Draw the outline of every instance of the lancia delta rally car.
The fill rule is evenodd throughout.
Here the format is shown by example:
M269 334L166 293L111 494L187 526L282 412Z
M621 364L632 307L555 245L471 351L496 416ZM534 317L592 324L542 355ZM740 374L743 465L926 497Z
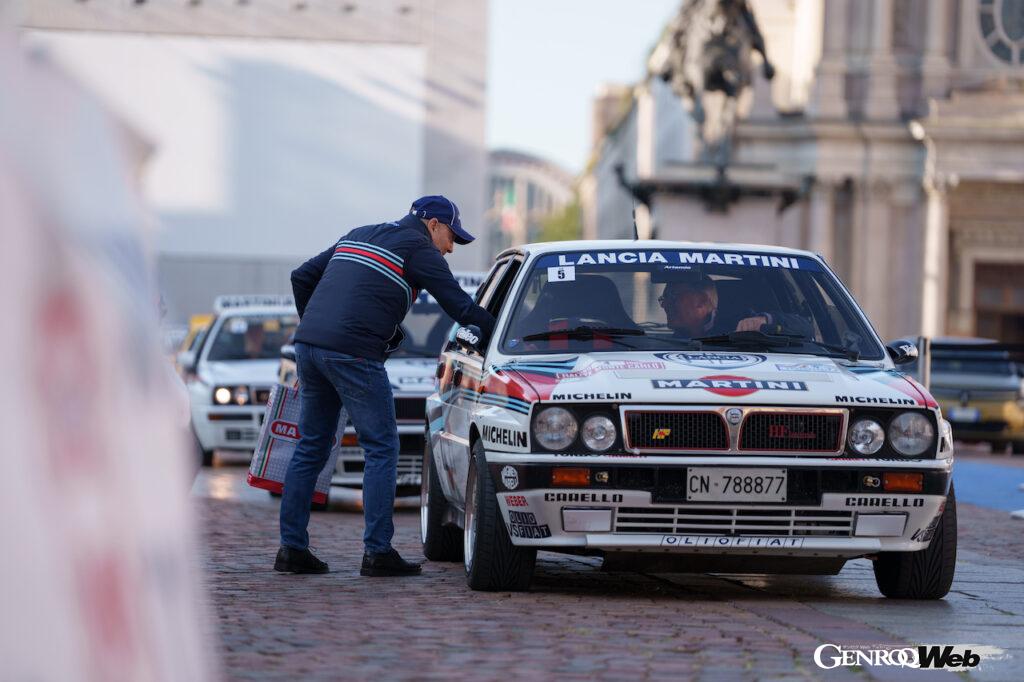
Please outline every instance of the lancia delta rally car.
M502 252L478 292L476 300L498 318L492 337L483 340L475 327L455 329L439 363L437 390L427 398L427 437L421 493L421 540L428 560L463 561L471 589L528 589L538 549L596 555L619 567L659 566L661 570L834 574L851 558L871 558L880 591L889 597L940 598L949 591L955 564L956 512L951 476L953 453L950 429L929 391L894 367L917 356L910 342L885 347L842 283L816 254L782 248L702 243L601 241L536 244Z
M290 297L272 296L221 296L214 301L216 316L197 344L197 350L179 353L179 360L188 379L193 430L198 454L205 466L210 466L215 450L251 451L255 448L271 388L276 381L281 347L294 331L299 319Z
M396 482L398 496L415 495L420 488L424 432L425 399L434 389L438 353L446 342L454 323L429 292L421 291L402 323L405 339L399 349L390 355L385 364L393 392L400 447ZM364 452L358 444L354 428L349 424L344 435L331 485L358 488L362 488L364 465ZM280 383L293 386L297 384L297 372L293 346L289 345L282 348L279 376ZM468 294L474 295L483 278L483 272L454 272L454 277Z

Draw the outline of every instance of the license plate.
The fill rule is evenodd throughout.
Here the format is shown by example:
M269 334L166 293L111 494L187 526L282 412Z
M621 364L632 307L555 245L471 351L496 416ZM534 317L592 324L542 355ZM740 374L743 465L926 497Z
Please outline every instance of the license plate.
M731 468L689 467L687 471L687 501L694 502L785 502L787 490L787 468Z
M952 421L961 422L976 422L980 420L980 411L978 408L962 407L951 407L950 409L948 418Z

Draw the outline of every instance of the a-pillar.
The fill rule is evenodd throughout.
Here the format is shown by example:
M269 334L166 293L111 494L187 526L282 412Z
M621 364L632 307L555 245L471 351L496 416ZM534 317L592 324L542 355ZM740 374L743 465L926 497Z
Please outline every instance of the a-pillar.
M814 88L808 106L808 112L812 117L827 119L844 119L848 116L845 95L845 80L847 69L846 38L848 15L848 0L822 0L824 6L822 14L822 55L815 72Z
M896 63L892 51L893 29L893 0L870 0L870 23L871 29L869 33L870 47L867 63L867 80L864 104L864 115L869 120L891 120L899 117L899 104L897 94Z

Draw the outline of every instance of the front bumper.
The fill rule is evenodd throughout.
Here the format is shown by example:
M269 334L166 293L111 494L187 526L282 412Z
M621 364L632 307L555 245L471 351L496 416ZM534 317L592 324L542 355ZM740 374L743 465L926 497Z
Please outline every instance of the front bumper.
M204 450L252 450L256 447L266 408L265 405L235 406L199 405L192 408L192 424L199 442Z
M765 457L646 457L630 462L628 458L588 458L590 469L608 473L608 484L583 487L551 487L551 469L568 464L548 456L487 453L488 466L498 493L498 503L514 545L595 550L607 552L671 552L722 555L752 555L849 558L886 551L916 551L927 547L944 505L950 477L951 461L906 462ZM787 468L788 502L688 502L684 484L687 465L704 467ZM865 477L880 478L885 471L922 472L925 486L920 494L884 492L866 487ZM575 458L568 466L580 466ZM513 477L506 467L516 470Z
M424 424L398 424L399 442L399 454L397 468L396 486L420 486L424 448ZM364 451L359 445L341 447L331 483L336 486L355 487L362 487L365 464ZM346 436L355 436L355 430L351 426L346 429Z

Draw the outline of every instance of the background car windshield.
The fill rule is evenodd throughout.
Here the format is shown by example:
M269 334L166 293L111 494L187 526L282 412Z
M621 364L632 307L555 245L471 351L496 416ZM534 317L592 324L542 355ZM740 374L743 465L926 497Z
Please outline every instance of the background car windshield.
M218 331L207 357L208 361L279 360L281 346L287 343L298 323L298 317L293 315L248 316L231 316L225 319Z
M502 351L511 354L672 349L736 347L734 340L693 342L694 338L722 335L755 325L758 331L794 336L794 340L770 344L773 352L842 356L853 350L863 359L882 360L885 352L862 319L857 308L830 272L808 257L737 251L636 250L619 251L569 252L543 255L535 261L519 294L502 340ZM578 327L611 328L621 331L595 335ZM772 322L761 328L761 320Z
M936 357L932 359L931 368L932 372L951 373L989 374L994 375L1013 375L1018 372L1015 363L1006 360L966 357L962 358Z
M453 320L443 311L435 299L427 291L421 291L416 301L402 323L406 336L401 346L389 357L437 357L453 324Z

